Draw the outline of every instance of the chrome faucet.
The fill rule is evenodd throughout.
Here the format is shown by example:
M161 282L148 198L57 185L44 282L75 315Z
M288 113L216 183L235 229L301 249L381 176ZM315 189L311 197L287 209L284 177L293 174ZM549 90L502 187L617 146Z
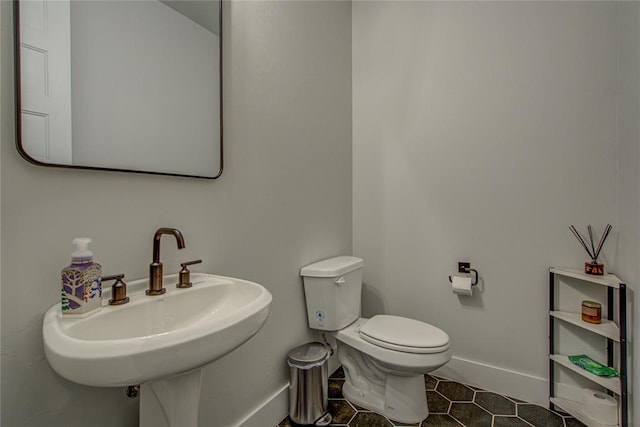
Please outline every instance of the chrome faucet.
M154 233L153 250L153 261L150 265L149 283L149 287L146 291L146 295L162 295L167 291L163 286L163 266L160 260L160 239L163 234L170 234L176 237L178 249L182 249L186 247L182 233L178 229L172 228L160 228Z

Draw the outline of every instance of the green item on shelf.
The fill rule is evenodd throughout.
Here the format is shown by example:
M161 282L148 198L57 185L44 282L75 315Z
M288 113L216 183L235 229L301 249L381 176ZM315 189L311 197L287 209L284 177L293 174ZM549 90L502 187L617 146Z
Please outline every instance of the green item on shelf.
M589 372L598 376L612 377L613 376L621 376L616 369L603 365L595 361L586 355L575 355L573 356L568 356L569 360L574 364L588 371Z

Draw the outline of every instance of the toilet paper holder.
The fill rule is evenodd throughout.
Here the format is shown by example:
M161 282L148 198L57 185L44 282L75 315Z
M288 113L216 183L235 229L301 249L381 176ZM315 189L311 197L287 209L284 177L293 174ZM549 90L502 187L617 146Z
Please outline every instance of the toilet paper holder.
M458 262L458 272L460 273L464 273L471 274L472 276L471 286L476 286L478 283L478 271L474 269L470 268L470 263L468 262ZM449 282L453 282L452 276L449 275Z

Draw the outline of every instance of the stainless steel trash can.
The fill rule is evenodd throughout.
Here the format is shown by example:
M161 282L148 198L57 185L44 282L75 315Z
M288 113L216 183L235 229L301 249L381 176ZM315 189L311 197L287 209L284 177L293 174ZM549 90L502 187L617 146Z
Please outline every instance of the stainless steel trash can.
M290 418L294 423L302 425L329 425L331 421L331 415L327 412L328 406L328 360L331 354L329 349L319 342L312 342L297 347L289 352L287 360L290 370L289 402L290 406Z

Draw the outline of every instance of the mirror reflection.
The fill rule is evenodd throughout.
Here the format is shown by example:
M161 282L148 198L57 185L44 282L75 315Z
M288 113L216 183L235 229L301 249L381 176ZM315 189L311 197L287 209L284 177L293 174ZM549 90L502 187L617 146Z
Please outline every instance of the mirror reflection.
M111 1L21 0L15 3L19 62L18 117L20 127L19 150L29 160L39 164L124 170L214 178L220 174L222 167L220 49L220 1L172 1Z

